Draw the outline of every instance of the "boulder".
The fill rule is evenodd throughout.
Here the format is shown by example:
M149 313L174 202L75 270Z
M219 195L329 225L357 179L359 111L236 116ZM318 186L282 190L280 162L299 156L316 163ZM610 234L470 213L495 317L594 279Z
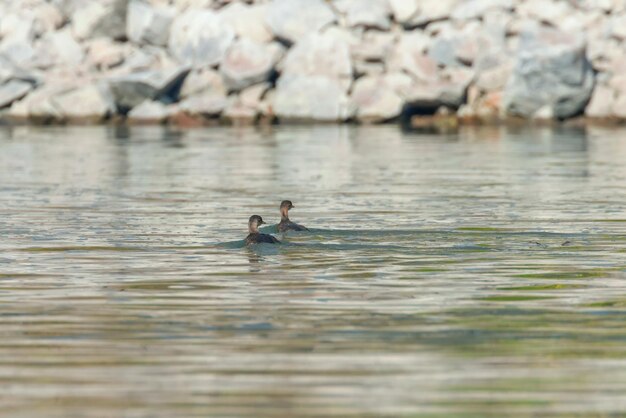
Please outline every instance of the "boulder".
M235 32L230 26L225 24L215 11L199 9L189 9L176 17L171 27L168 45L170 53L181 63L199 68L220 65L228 49L235 39Z
M613 99L612 108L612 115L618 118L622 119L626 119L626 94L619 94Z
M132 123L163 123L172 114L172 110L166 105L158 101L147 100L130 110L127 116L129 121Z
M384 77L368 76L357 79L352 90L351 98L356 108L356 117L359 121L376 123L387 121L396 118L401 114L404 103L403 98L395 91L393 87L388 86Z
M102 121L115 112L116 108L112 98L108 90L105 86L97 85L90 85L71 90L52 97L52 104L58 110L59 114L62 119L76 122L89 122L94 123Z
M430 44L430 39L420 31L415 31L402 34L394 48L387 63L388 69L392 71L404 71L410 74L417 79L425 81L433 79L437 76L438 69L437 64L434 60L426 55L425 52Z
M241 103L245 106L252 108L259 108L263 99L265 95L269 90L271 86L269 83L261 83L249 87L241 91L239 95L239 99Z
M158 100L166 103L170 103L177 100L183 82L185 78L190 71L188 67L178 67L173 69L165 71L146 71L115 77L108 80L112 95L117 106L123 111L125 111L138 105L146 100Z
M86 44L87 63L99 69L104 70L112 68L122 64L131 51L127 44L113 41L107 38L96 38Z
M254 41L244 38L235 42L228 50L220 68L225 84L228 89L238 91L244 88L260 82L268 80L274 69L274 66L282 54L282 48L277 44L260 44Z
M223 112L222 116L225 120L238 125L245 124L250 125L254 123L259 113L258 109L255 107L249 106L243 103L240 99L240 97L234 96L229 98L228 103Z
M33 88L33 84L29 82L15 79L12 79L0 85L0 108L2 108L10 105L14 102L21 99L29 93Z
M388 30L391 25L390 15L391 11L387 0L338 0L333 3L334 7L340 11L345 17L346 24L351 27L359 27L374 28L382 30Z
M585 109L585 116L592 118L607 118L611 117L613 113L614 97L614 92L612 88L605 85L600 84L595 87L589 103Z
M267 10L269 6L266 4L258 4L248 5L244 3L234 2L221 9L219 13L223 20L234 29L236 33L240 38L244 38L261 43L268 43L273 39L273 35L266 23Z
M35 90L19 101L13 103L9 111L9 117L22 120L29 120L38 123L58 122L63 120L61 113L52 99L56 95L63 94L73 89L64 83L48 83Z
M273 110L276 115L283 120L300 120L333 122L344 121L354 116L354 107L341 84L335 79L322 76L288 75L279 78L273 101Z
M221 75L216 70L210 69L203 69L199 70L192 70L185 79L181 88L180 97L184 98L201 93L213 92L219 95L226 95L227 91Z
M310 34L291 48L288 52L282 64L281 68L283 75L296 76L322 76L338 81L345 91L351 84L353 72L350 56L350 51L347 42L334 32L327 32L323 33L316 33Z
M420 0L418 3L419 6L418 11L405 25L411 27L421 27L433 22L449 19L453 11L459 2L459 0Z
M562 118L574 116L582 111L590 98L594 84L594 75L590 64L585 55L585 46L582 36L574 36L551 29L545 28L523 34L512 75L507 85L504 100L504 108L507 113L524 117L530 117L543 107L550 106L555 117Z
M179 103L179 109L190 115L208 117L214 117L219 116L228 104L228 98L224 95L213 92L208 92L189 97Z
M131 0L128 7L126 26L126 32L129 40L138 44L150 44L164 47L167 43L169 36L170 27L175 16L176 12L176 8L165 6L154 6L142 0Z
M417 13L419 9L419 5L418 0L389 0L390 7L394 20L399 23L404 24L408 23Z
M516 14L522 17L528 17L555 27L559 25L563 19L572 14L573 9L569 2L553 0L526 0L526 1L516 6Z
M488 12L494 10L512 10L516 3L514 0L465 0L456 6L451 15L452 19L459 20L469 20L483 17Z
M372 30L364 32L358 43L350 47L351 55L355 61L366 61L370 62L374 61L381 62L386 62L395 47L396 34L389 32L384 32Z
M465 101L466 93L469 86L473 80L474 75L472 71L463 69L457 69L443 72L441 77L428 83L422 82L418 82L409 89L406 94L406 102L410 107L428 110L434 110L443 106L456 109L461 106Z
M317 32L334 22L336 20L336 16L326 2L322 0L272 0L267 11L266 21L275 36L289 42L294 43L311 33Z
M111 38L115 40L122 40L126 35L126 26L127 0L101 0L97 1L92 1L82 2L74 8L70 19L72 23L72 29L74 34L79 40L101 36Z
M85 54L82 47L74 37L69 29L47 33L42 39L37 48L37 58L36 65L40 68L46 68L59 65L70 66L79 66L84 60Z

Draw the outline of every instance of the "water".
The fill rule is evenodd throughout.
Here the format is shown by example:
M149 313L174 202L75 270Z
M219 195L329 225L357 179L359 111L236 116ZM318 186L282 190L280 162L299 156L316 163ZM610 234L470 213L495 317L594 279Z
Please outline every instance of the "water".
M263 131L248 129L169 130L158 128L3 128L0 137L0 415L14 417L310 417L314 416L379 417L626 416L626 131L596 129L468 129L453 135L404 134L395 127L321 127L280 128ZM292 219L313 229L311 233L288 235L280 247L243 248L247 218L254 213L275 224L281 199L293 200Z

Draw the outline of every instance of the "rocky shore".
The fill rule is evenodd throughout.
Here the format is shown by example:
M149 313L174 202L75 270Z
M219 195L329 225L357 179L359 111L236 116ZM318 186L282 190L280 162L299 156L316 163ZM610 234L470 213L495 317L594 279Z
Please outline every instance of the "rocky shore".
M400 120L445 117L464 123L496 123L511 119L550 121L583 116L598 120L626 120L626 1L622 0L102 0L3 0L0 4L0 120L11 123L100 123L111 121L134 123L166 123L190 126L218 123L333 122L381 123Z

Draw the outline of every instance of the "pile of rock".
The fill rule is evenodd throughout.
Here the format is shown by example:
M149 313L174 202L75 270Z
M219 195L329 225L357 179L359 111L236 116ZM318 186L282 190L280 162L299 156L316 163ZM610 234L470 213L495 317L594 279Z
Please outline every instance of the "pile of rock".
M394 120L403 115L457 114L460 120L469 122L498 121L510 116L532 119L563 119L583 114L595 118L626 118L626 3L622 0L144 0L3 0L0 4L0 118L44 123L95 122L123 118L133 122L199 124L221 121L355 121L375 123Z

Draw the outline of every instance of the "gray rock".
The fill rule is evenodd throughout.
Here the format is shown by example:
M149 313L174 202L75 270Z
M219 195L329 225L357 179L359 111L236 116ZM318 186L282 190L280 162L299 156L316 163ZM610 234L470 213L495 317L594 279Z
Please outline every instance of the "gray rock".
M109 86L115 102L118 107L123 110L127 110L134 107L147 100L157 100L167 103L177 101L182 83L190 70L188 67L179 67L174 69L166 71L148 71L130 74L113 78L109 80Z
M228 89L238 91L244 88L260 82L268 80L274 68L275 64L282 53L282 48L275 44L273 45L260 44L248 39L240 39L233 44L228 50L220 68L225 84Z
M59 113L60 117L64 120L90 122L100 122L115 112L116 108L112 98L106 87L97 85L89 85L84 87L80 87L70 91L52 97L52 103Z
M336 21L336 16L328 5L323 0L273 0L270 4L266 17L269 27L276 36L284 40L294 43L310 33L316 32Z
M73 33L79 39L84 39L102 36L111 38L117 40L123 39L126 35L126 20L127 4L128 0L101 0L81 2L74 9L71 18Z
M221 9L219 13L223 20L234 29L237 35L241 38L246 38L261 43L268 43L273 39L273 35L266 23L268 4L257 4L249 5L237 2L233 2Z
M453 37L438 37L433 42L428 50L428 56L440 65L447 66L458 66L461 64L457 58L457 51L459 40Z
M359 27L374 28L384 30L388 30L391 25L390 17L391 11L387 0L338 0L334 2L334 7L344 14L347 25L351 27Z
M0 55L11 61L12 63L25 68L30 68L33 64L37 56L37 53L33 45L32 39L19 35L11 35L11 36L3 38L0 43Z
M347 42L334 32L326 32L324 33L316 33L310 34L301 41L294 45L288 52L283 62L282 71L284 75L297 76L323 76L339 81L346 91L351 84L353 71L350 56L350 51Z
M43 123L64 121L61 113L52 99L56 95L64 94L73 88L65 84L47 83L29 94L21 100L13 103L9 111L9 116L14 118L33 121Z
M21 99L29 93L33 88L33 84L25 81L12 79L3 84L0 84L0 108L2 108L10 105L14 102Z
M594 86L594 75L590 64L585 55L585 45L581 36L577 37L554 30L542 29L523 34L513 73L505 91L504 108L507 113L524 117L530 117L545 106L551 107L553 115L558 118L566 118L580 113L588 102Z
M146 100L131 110L127 116L130 122L145 123L160 123L165 121L172 113L171 109L161 102Z
M177 11L173 7L163 6L154 6L142 0L131 0L128 6L126 29L127 35L130 41L139 44L150 44L164 47L167 43L169 36L170 27Z
M467 90L473 79L474 75L472 71L463 69L455 69L443 73L441 78L428 83L420 82L413 86L406 94L406 101L409 106L419 108L429 109L433 110L443 106L451 108L458 108L464 103Z
M391 87L387 85L384 77L375 77L368 76L357 79L352 90L351 98L356 108L356 116L358 120L366 122L384 122L396 118L401 114L404 103L403 98Z
M198 67L215 66L221 63L228 49L235 39L235 32L230 26L226 25L216 13L210 10L190 9L175 18L171 28L168 45L170 53L181 63Z
M296 76L284 76L279 79L273 100L273 110L278 117L284 120L297 120L320 121L345 121L354 115L354 107L341 84L336 79L320 76L294 75Z

